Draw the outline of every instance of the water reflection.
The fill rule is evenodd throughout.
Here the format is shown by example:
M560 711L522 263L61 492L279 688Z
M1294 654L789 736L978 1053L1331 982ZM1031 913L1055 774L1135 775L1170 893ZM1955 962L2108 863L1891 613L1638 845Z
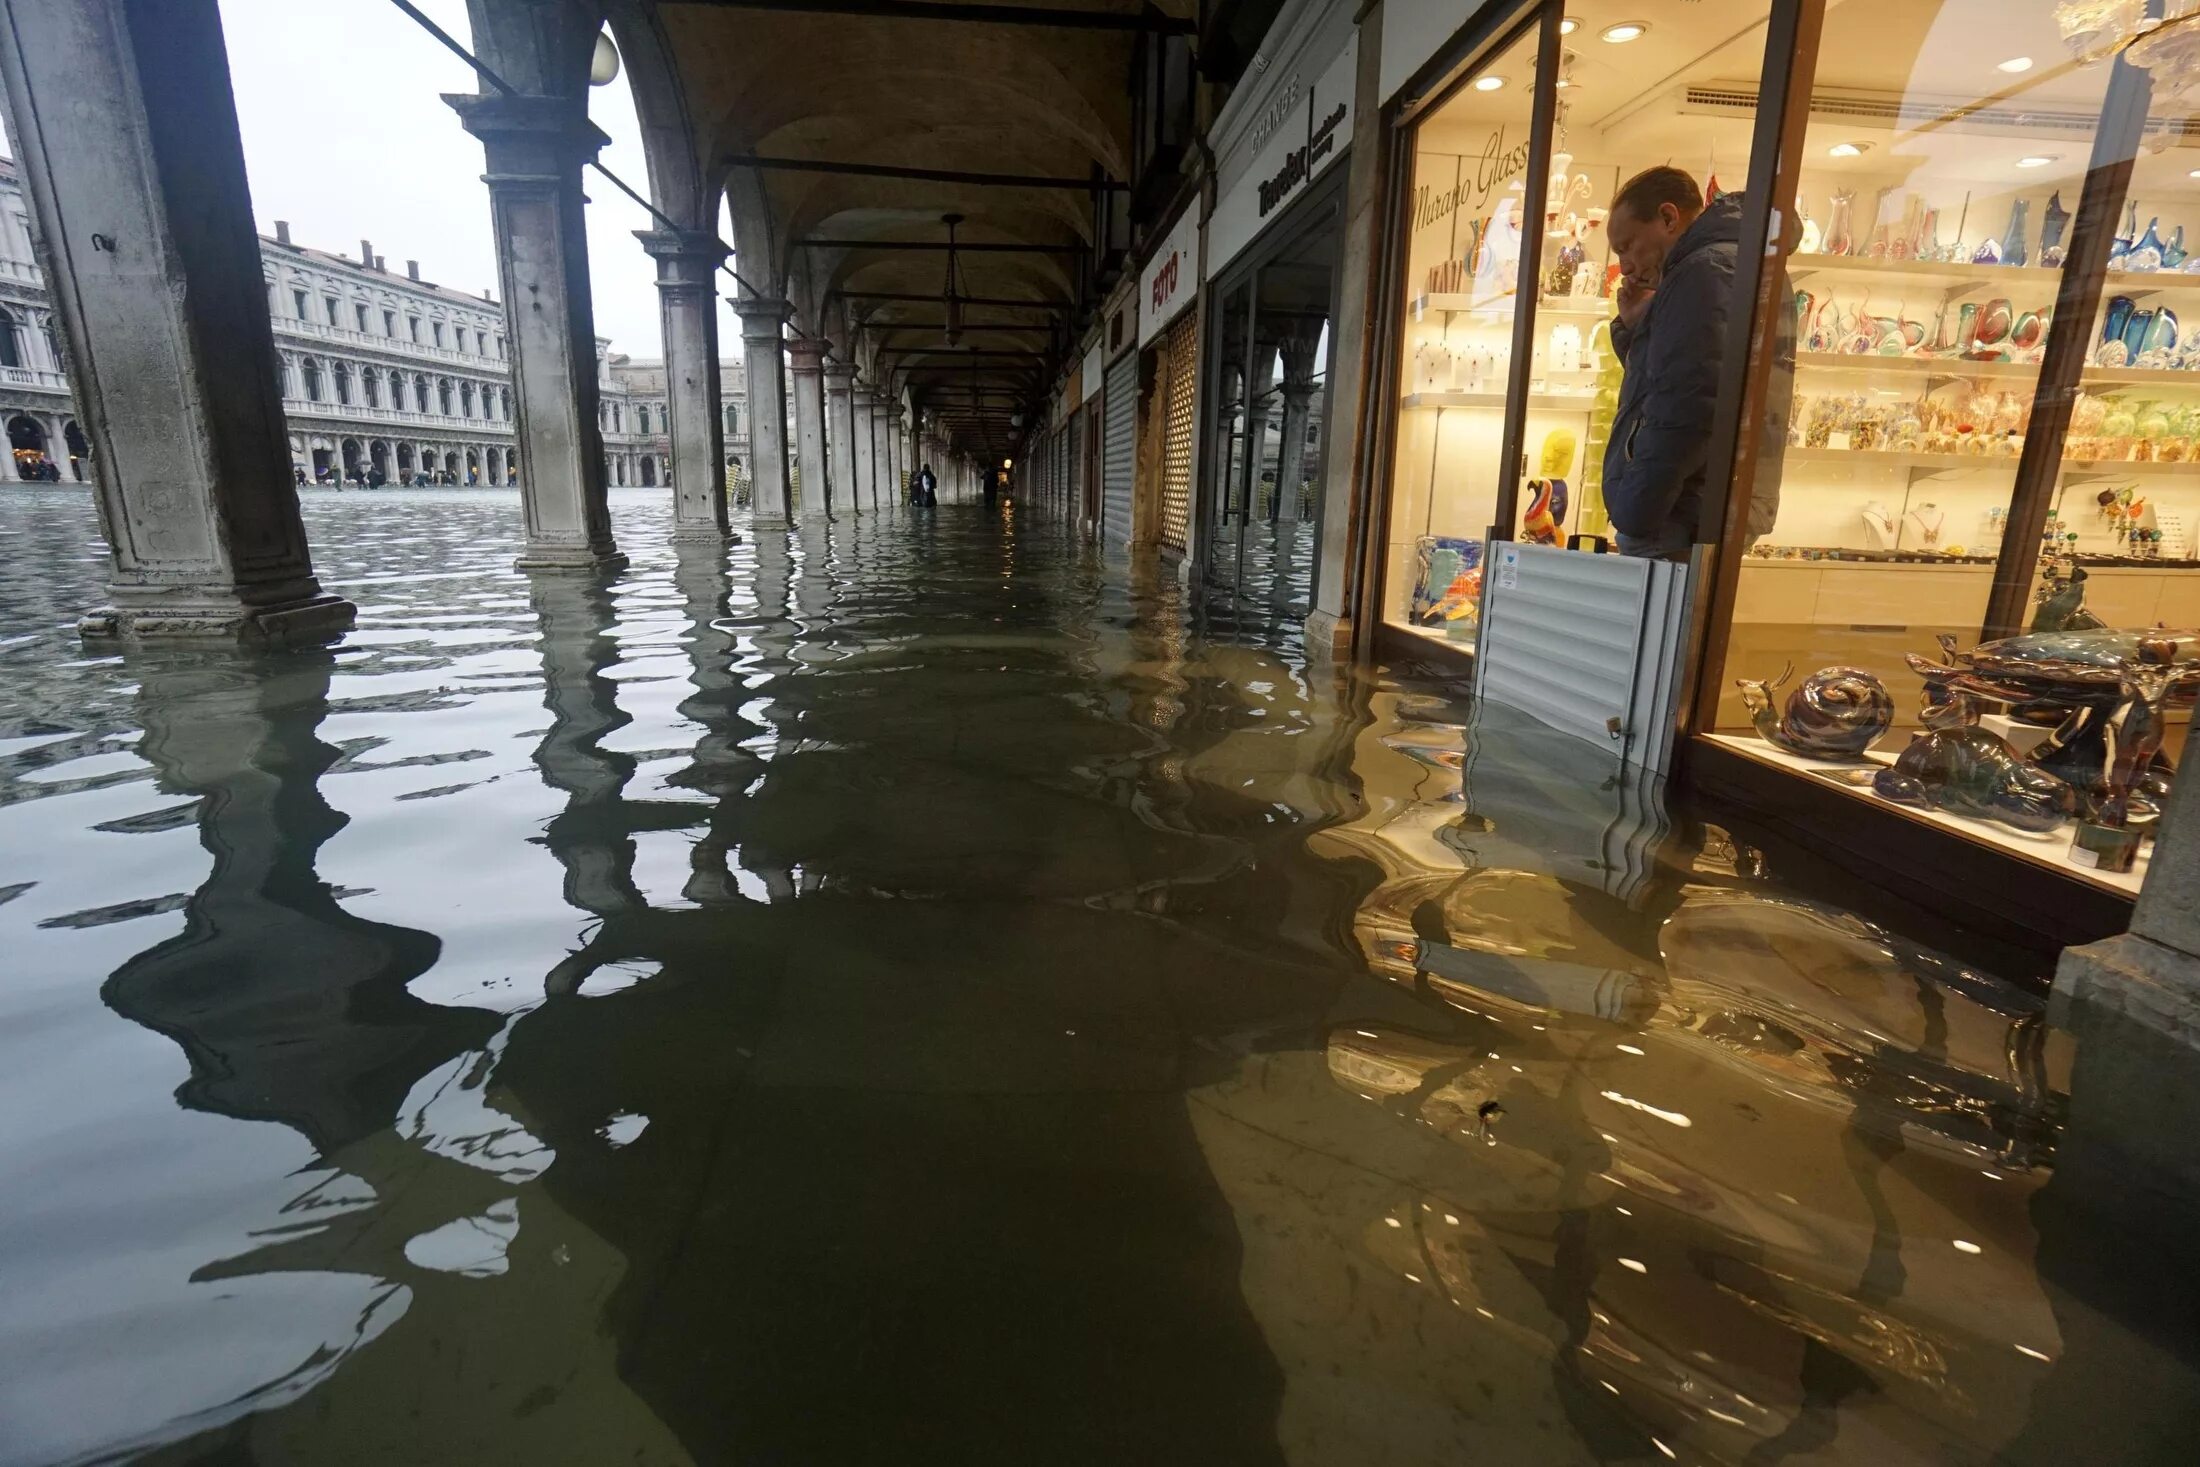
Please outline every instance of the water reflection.
M0 499L5 525L54 548L53 569L0 568L0 931L17 969L0 991L0 1461L858 1461L1650 1461L2181 1461L2196 1406L2188 1202L2113 1036L2075 1042L2032 991L1831 905L1603 754L1401 676L1346 682L1306 666L1288 622L1203 634L1171 567L1104 558L1045 524L972 511L757 534L731 551L671 545L660 505L622 500L623 574L529 579L509 570L514 507L485 495L307 496L329 578L362 605L360 631L335 651L270 658L86 657L65 634L72 576L96 595L88 507L59 497ZM2146 1055L2161 1096L2188 1095L2169 1056Z

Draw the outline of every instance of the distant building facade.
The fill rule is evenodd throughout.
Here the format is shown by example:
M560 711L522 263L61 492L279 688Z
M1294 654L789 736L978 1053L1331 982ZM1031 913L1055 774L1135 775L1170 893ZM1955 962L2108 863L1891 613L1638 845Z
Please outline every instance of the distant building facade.
M396 274L365 240L358 260L293 243L287 224L278 221L276 235L260 242L293 468L309 482L353 478L488 486L516 483L520 472L503 308L488 291L476 297L421 279L416 260ZM31 243L28 210L13 163L0 159L0 410L19 477L81 482L91 477L90 447L76 417L59 345L61 335ZM631 361L598 338L599 384L606 476L613 485L668 484L670 449L662 363ZM742 364L722 365L723 404L729 425L745 419ZM738 454L729 428L728 455Z

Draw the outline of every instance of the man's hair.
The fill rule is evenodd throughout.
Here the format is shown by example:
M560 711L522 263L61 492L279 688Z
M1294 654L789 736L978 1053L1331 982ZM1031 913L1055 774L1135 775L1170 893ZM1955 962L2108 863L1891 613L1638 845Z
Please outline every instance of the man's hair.
M1653 221L1662 205L1671 203L1685 220L1702 211L1704 204L1703 192L1692 176L1684 170L1666 164L1641 171L1624 183L1615 196L1611 208L1615 213L1624 207L1636 220Z

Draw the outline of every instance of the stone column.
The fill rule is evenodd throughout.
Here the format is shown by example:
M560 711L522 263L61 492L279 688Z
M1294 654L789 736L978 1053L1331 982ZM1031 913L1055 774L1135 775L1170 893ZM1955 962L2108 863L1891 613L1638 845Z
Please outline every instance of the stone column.
M742 322L750 443L753 520L758 526L786 524L792 511L785 423L785 387L783 329L788 307L783 300L741 299L734 306Z
M1280 432L1276 503L1273 517L1278 523L1296 524L1301 517L1300 502L1303 485L1306 440L1312 394L1311 386L1287 385L1283 392L1283 408Z
M2200 888L2200 778L2178 778L2161 821L2145 879L2128 932L2102 941L2065 950L2058 964L2054 986L2057 1002L2089 1006L2189 1049L2200 1049L2200 906L2192 898Z
M852 492L859 504L867 498L877 513L877 471L875 461L875 436L873 428L874 396L870 389L859 382L851 390Z
M856 495L852 408L852 365L836 362L823 367L828 449L828 469L831 487L830 500L836 512L844 511L851 517L859 513L859 501Z
M444 99L484 146L501 295L506 306L517 429L526 467L522 498L528 541L517 562L521 569L595 568L623 564L613 540L607 506L598 378L581 181L582 167L609 139L583 116L578 103L549 97L446 94Z
M38 260L61 320L80 422L94 450L99 518L112 552L111 606L83 619L85 635L280 641L327 639L352 624L352 605L321 590L313 573L292 480L272 334L220 20L212 4L161 6L118 0L0 0L0 88L33 214ZM54 462L66 464L66 442L55 442Z
M829 517L830 499L826 459L823 359L825 342L812 338L799 336L789 343L789 378L794 400L801 500L798 512L805 521Z
M723 435L719 411L720 383L716 273L728 253L709 231L636 231L643 248L656 260L667 395L663 408L664 430L670 439L675 541L723 542L730 534L723 478Z
M891 506L900 504L899 481L895 476L891 440L892 415L895 409L893 399L883 394L876 394L874 398L872 418L873 451L876 474L874 502Z

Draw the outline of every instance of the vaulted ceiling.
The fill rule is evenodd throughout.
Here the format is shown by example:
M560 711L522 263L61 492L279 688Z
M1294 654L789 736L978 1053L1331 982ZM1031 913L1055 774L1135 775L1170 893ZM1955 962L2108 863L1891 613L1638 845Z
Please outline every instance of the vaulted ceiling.
M1125 183L1132 123L1129 79L1139 18L1188 21L1194 0L1007 0L977 5L928 0L657 0L653 7L706 182L726 189L744 276L786 291L802 324L857 355L873 376L905 381L977 441L1004 444L1017 397L1030 394L1076 298L1077 256L1090 247L1096 179ZM957 268L967 307L959 346L944 343L945 215L959 215ZM1106 15L1126 29L1077 24ZM1012 22L1016 10L1030 10L1036 23Z

